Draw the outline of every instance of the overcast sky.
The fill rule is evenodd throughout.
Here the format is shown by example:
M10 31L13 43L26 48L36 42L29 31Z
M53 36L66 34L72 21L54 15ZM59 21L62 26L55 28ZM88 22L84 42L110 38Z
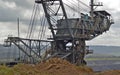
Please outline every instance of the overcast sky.
M31 13L34 4L34 0L0 0L0 43L3 43L3 40L9 35L17 36L17 24L16 19L19 17L21 21L20 23L20 27L21 37L25 37L27 30L27 26L28 26L31 15L32 11ZM120 0L95 0L98 1L103 2L104 6L104 7L101 8L104 9L110 12L111 13L113 18L114 18L115 24L111 26L110 30L107 32L88 42L86 43L89 45L101 45L120 46L120 27L119 23L120 25L119 19L120 21ZM90 0L86 0L85 4L86 2L89 6L89 4L88 4ZM80 0L82 1L84 0Z

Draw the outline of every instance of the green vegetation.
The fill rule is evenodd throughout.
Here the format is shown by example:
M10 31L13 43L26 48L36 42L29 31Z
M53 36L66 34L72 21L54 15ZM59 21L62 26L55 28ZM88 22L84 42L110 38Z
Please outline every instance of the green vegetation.
M0 75L35 75L35 73L31 70L28 68L23 68L26 66L22 64L18 64L20 65L17 65L13 67L8 67L4 65L2 66L1 64L0 69Z
M13 69L9 68L5 66L0 66L0 75L14 75L14 73Z

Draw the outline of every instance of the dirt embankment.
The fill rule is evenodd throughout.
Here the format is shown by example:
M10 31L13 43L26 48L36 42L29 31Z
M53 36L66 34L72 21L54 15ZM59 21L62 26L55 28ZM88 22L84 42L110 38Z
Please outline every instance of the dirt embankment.
M86 66L76 66L68 62L68 61L57 58L52 58L54 59L51 59L45 62L38 64L34 65L22 64L17 65L11 68L9 68L5 66L0 66L0 75L120 75L120 71L119 70L117 71L107 71L98 73L94 73L92 69Z
M72 64L65 60L64 60L57 58L53 58L55 59L51 59L47 61L36 65L35 67L40 70L38 71L41 72L39 71L43 72L48 73L52 75L57 75L55 74L60 75L78 75L89 74L93 73L93 70L91 68L85 67L87 66L81 67L79 65L79 67Z

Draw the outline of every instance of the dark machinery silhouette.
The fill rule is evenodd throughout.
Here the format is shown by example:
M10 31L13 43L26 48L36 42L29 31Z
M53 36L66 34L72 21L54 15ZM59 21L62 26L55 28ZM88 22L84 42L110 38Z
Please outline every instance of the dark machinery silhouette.
M12 43L14 44L29 57L29 62L35 63L37 62L41 62L50 58L57 57L68 60L69 61L74 64L78 65L82 64L86 64L85 60L84 59L85 55L94 52L91 50L89 50L85 43L86 40L91 40L100 35L104 32L108 31L111 25L112 24L114 23L111 17L111 14L104 10L99 11L95 11L94 8L96 6L102 6L102 3L95 4L94 1L95 0L91 0L90 5L91 9L90 14L79 13L81 14L80 18L68 18L66 10L64 5L63 0L37 0L34 2L38 5L42 5L48 24L52 34L52 37L48 38L47 40L37 39L28 39L17 37L7 37L9 38L5 40L5 45L8 46L12 44ZM47 43L47 45L43 45L41 44L42 42ZM59 17L59 18L56 22L56 18ZM33 47L32 45L34 44L35 46ZM49 47L48 45L49 43ZM42 52L44 53L41 53Z

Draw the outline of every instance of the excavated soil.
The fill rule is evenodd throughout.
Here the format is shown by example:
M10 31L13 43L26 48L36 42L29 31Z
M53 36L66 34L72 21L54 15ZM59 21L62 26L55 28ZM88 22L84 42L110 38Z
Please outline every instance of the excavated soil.
M45 62L35 65L36 68L39 69L39 72L43 72L47 73L51 75L57 75L55 74L60 75L79 75L88 74L92 74L93 72L93 70L87 67L86 66L82 67L79 66L79 67L72 64L65 60L64 60L57 58L53 58L55 59L51 59Z
M53 58L53 59L48 60L45 62L40 63L35 65L25 64L19 64L15 66L10 68L5 66L0 66L0 75L120 75L120 70L118 70L106 71L97 73L93 72L94 71L90 68L86 66L77 66L70 63L68 61L57 58Z

